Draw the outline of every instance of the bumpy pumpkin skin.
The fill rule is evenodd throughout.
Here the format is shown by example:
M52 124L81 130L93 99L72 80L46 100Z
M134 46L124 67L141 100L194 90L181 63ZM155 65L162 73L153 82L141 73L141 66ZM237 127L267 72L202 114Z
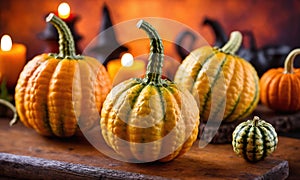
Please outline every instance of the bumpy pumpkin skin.
M151 161L154 159L161 159L158 161L168 161L178 157L188 151L193 143L197 139L199 120L199 113L196 102L184 100L193 98L189 92L179 90L177 86L169 81L165 81L164 86L157 87L151 84L143 84L141 79L130 79L115 87L110 93L104 103L101 115L101 127L103 136L108 145L114 149L118 154L127 159L135 159L139 161ZM173 153L165 157L161 155L172 151ZM134 144L135 143L141 143L141 146ZM144 144L149 142L149 146Z
M187 90L179 88L176 84L166 79L161 79L161 73L163 57L163 50L160 38L150 25L144 21L140 21L140 25L145 27L146 31L151 38L151 50L154 51L158 48L157 52L151 52L145 78L133 78L119 84L113 88L105 100L101 113L101 126L102 134L108 146L112 148L123 160L131 162L148 162L157 161L166 162L178 157L188 151L197 137L199 121L199 112L196 102L191 94Z
M178 84L188 89L193 95L197 102L200 111L201 121L207 122L210 118L213 120L221 120L224 122L232 122L247 117L257 106L259 99L259 78L256 71L251 64L238 56L234 55L235 50L225 50L208 46L204 46L193 51L186 58L180 66L176 73L174 81ZM217 117L223 117L223 119L213 119ZM240 46L234 44L232 46ZM221 116L220 113L224 113Z
M271 124L263 120L260 120L259 117L254 117L254 119L243 122L239 124L236 128L233 133L233 137L232 144L234 152L248 161L252 162L256 162L262 160L269 155L276 149L278 142L277 134L275 130Z
M262 103L271 109L276 111L288 113L292 113L300 110L300 96L299 98L300 90L300 69L298 68L294 69L293 65L293 61L296 55L300 54L300 49L294 49L289 55L286 59L284 68L271 69L264 73L260 80L260 98Z
M104 101L111 88L111 83L108 74L105 69L98 60L90 57L62 56L51 54L42 54L37 56L27 63L20 75L15 91L15 102L17 111L20 117L21 122L28 127L35 129L39 134L47 136L69 137L75 134L77 129L77 120L83 119L86 127L90 127L98 121L98 117L91 117L87 118L89 114L99 114L101 110Z

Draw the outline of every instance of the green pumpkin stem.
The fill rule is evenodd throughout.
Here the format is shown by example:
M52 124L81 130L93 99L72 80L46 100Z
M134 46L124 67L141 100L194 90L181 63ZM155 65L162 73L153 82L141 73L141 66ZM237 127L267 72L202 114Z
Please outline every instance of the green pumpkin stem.
M145 82L148 83L153 82L157 84L157 83L161 83L161 79L162 69L164 58L164 50L163 46L162 41L156 30L148 23L143 20L141 20L135 25L139 28L145 30L148 35L150 39L150 52L148 60L149 61L147 67L145 79Z
M239 49L242 42L242 34L238 31L234 31L230 34L230 38L229 41L221 48L221 52L222 51L225 53L231 54L235 54L238 49Z
M16 109L13 104L12 105L9 101L2 99L0 99L0 104L4 105L9 108L9 109L13 111L14 115L12 120L11 120L9 124L11 125L9 126L11 126L17 122L17 119L18 115Z
M261 119L257 116L254 116L253 121L252 119L252 123L254 126L258 126L257 125L260 120Z
M55 28L57 29L59 36L59 53L57 56L57 58L61 58L61 59L65 58L74 59L80 59L80 56L76 56L74 40L70 30L65 22L55 15L56 14L51 13L47 16L46 21L52 23Z
M293 65L295 57L300 54L300 48L296 49L295 49L289 53L285 61L284 68L284 73L287 74L292 74L295 72L293 71L294 67Z

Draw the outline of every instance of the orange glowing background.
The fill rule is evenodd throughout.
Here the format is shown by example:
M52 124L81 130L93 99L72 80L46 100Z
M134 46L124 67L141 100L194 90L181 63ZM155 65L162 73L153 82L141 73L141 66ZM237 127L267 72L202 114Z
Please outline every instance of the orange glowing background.
M84 37L80 42L80 46L83 50L88 44L98 33L100 28L102 8L104 3L106 3L111 13L111 17L114 24L124 21L137 18L149 17L160 17L167 18L181 22L199 32L211 44L214 40L214 36L210 28L201 26L204 17L214 18L220 22L228 35L233 30L250 30L254 33L258 47L270 44L285 44L294 47L300 47L300 0L278 0L270 1L248 0L241 1L239 0L218 0L214 1L210 0L172 0L147 0L143 1L135 0L91 0L87 1L77 0L65 0L71 6L71 12L81 17L76 25L77 32ZM29 59L38 54L42 53L45 45L44 42L37 38L37 34L43 31L45 27L45 23L44 18L49 12L57 10L58 5L64 1L58 0L45 1L35 0L10 0L8 1L0 1L0 35L8 33L13 37L15 41L25 44L28 50L27 57ZM167 53L175 53L171 48ZM128 47L131 49L138 49L138 47Z

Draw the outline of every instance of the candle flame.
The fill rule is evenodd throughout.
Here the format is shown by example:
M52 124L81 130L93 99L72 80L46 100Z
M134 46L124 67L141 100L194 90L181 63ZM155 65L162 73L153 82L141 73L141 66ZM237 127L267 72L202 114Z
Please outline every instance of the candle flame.
M58 6L58 13L59 17L63 19L67 19L70 15L70 6L68 5L69 4L64 2L62 3Z
M121 62L122 66L129 67L133 65L134 59L132 55L133 54L127 53L125 53L121 58Z
M8 35L3 35L1 39L1 50L4 51L10 51L12 47L12 40L10 36Z

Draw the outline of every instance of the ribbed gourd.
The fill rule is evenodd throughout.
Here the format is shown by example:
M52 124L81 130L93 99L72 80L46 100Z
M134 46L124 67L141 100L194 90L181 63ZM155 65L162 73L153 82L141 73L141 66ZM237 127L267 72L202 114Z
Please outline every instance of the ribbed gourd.
M268 107L278 112L292 113L296 112L300 110L300 68L294 68L294 65L293 65L295 57L300 54L300 47L290 52L285 61L284 68L275 68L271 69L264 73L260 80L260 98L262 103Z
M210 119L225 122L233 122L248 116L253 111L257 105L259 100L259 78L256 71L251 64L244 59L234 54L239 49L242 39L241 32L235 31L231 33L229 41L221 48L206 46L201 47L191 52L182 63L176 72L174 81L178 84L188 89L193 95L196 100L199 107L201 121L206 122Z
M32 128L42 135L49 136L68 137L74 135L78 128L78 121L84 121L85 127L89 127L99 122L98 118L88 115L97 112L99 115L103 102L111 88L111 83L108 75L104 67L97 59L91 57L76 55L73 37L67 25L58 17L51 13L46 19L47 22L51 22L59 32L59 54L47 53L38 55L28 62L21 73L15 89L15 100L16 108L22 123L28 127Z
M122 82L113 88L105 100L101 114L101 126L102 134L108 146L112 148L116 154L124 160L131 162L148 162L157 161L166 162L178 157L188 151L197 137L199 121L199 112L196 102L191 94L186 90L179 88L174 82L161 78L164 55L163 47L161 39L156 30L147 22L141 20L137 23L137 27L145 31L148 35L150 39L150 51L149 60L144 78L132 78Z
M276 149L278 142L277 134L273 126L269 123L263 120L256 116L254 116L253 120L248 120L239 124L235 129L232 136L233 137L232 144L234 152L245 159L250 162L256 162L263 159L269 155Z

